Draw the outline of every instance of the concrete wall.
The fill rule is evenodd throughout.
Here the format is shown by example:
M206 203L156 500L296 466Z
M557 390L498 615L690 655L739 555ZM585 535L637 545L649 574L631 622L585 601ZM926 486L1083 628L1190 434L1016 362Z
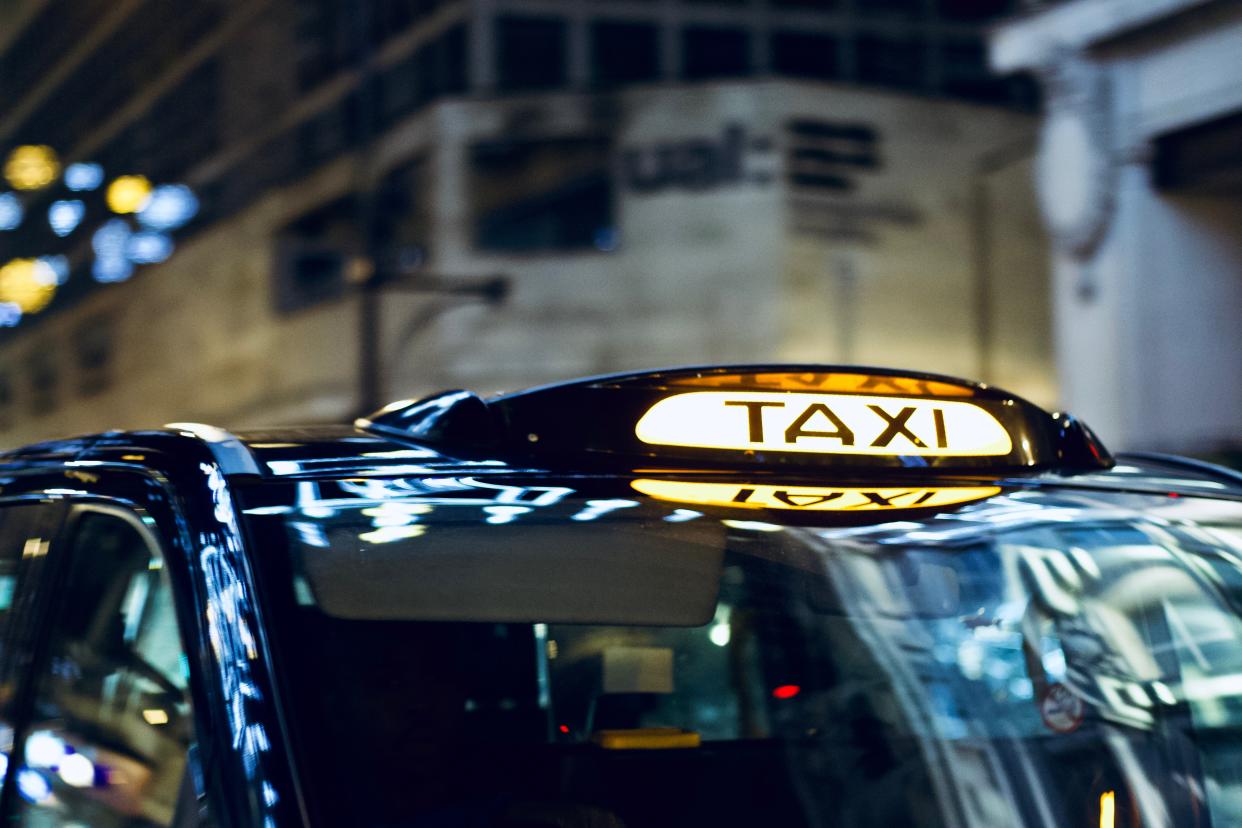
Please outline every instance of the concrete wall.
M1074 411L1088 420L1110 447L1187 452L1209 451L1238 440L1242 402L1242 372L1237 359L1242 350L1242 330L1237 322L1242 311L1242 241L1236 232L1242 213L1242 201L1226 198L1161 196L1152 190L1147 170L1136 166L1125 170L1120 181L1118 210L1110 236L1089 264L1058 257L1056 276L1058 348L1066 399ZM1085 300L1079 292L1084 281L1091 286L1094 296Z
M789 361L879 364L945 372L995 382L1049 405L1057 400L1051 364L1047 245L1035 212L1029 173L1031 118L1010 113L895 94L786 82L636 92L623 98L617 128L619 150L694 141L721 142L729 127L741 127L748 143L742 179L700 189L678 185L643 194L619 186L620 247L612 254L580 257L540 256L521 259L463 256L458 265L468 273L502 269L516 274L513 302L498 312L464 310L439 324L437 360L444 377L490 389L594 373L679 363ZM785 179L793 138L785 126L798 118L839 125L865 125L877 131L878 168L837 170L851 178L851 192L807 200ZM808 204L832 209L836 226L809 232L797 229ZM772 142L767 151L752 149L765 138Z
M819 234L790 234L784 267L790 290L785 305L788 323L782 325L782 356L786 359L888 365L947 373L991 382L1049 405L1057 400L1051 365L1047 246L1037 219L1028 171L1032 150L1030 122L1024 117L960 105L931 105L907 98L853 92L828 98L813 94L791 110L798 113L830 113L833 118L876 125L880 132L880 168L858 176L858 189L833 201L862 228L856 239L840 228Z
M1242 236L1242 192L1223 177L1220 186L1181 192L1175 186L1157 189L1151 167L1160 143L1179 132L1228 118L1242 109L1242 9L1238 4L1166 0L1158 4L1120 4L1105 0L1077 0L1013 22L997 31L992 43L992 62L1000 69L1052 72L1051 67L1073 63L1106 83L1110 94L1087 105L1108 108L1094 146L1108 161L1108 178L1089 183L1113 204L1101 242L1091 250L1056 253L1053 280L1057 362L1064 404L1091 424L1110 447L1205 453L1238 443L1242 430L1242 324ZM1049 109L1082 107L1056 82L1048 84ZM1236 178L1242 167L1241 146L1235 162L1215 159ZM1055 162L1046 175L1066 175Z

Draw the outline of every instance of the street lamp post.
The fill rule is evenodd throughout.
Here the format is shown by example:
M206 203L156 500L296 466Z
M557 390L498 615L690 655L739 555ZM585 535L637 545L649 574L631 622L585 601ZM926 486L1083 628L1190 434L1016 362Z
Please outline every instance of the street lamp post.
M511 290L510 278L504 274L476 276L452 276L422 272L407 274L391 274L375 267L372 259L360 262L350 271L357 281L359 298L358 331L359 351L357 416L365 416L372 413L386 402L384 382L385 365L381 328L382 323L383 297L386 292L424 295L469 301L480 301L489 306L497 306L503 303ZM415 333L426 328L447 306L442 303L433 303L407 319L396 341L398 352Z
M494 306L504 301L509 291L509 279L506 275L468 276L450 276L405 269L396 264L391 254L393 245L381 226L380 192L383 185L382 172L374 165L379 110L372 3L361 3L341 23L351 28L359 58L358 106L356 112L359 139L354 171L358 198L358 221L363 235L364 255L351 261L346 272L347 280L355 286L358 297L358 363L357 416L367 416L385 403L384 371L385 367L382 338L383 300L386 291L479 300ZM434 303L407 321L397 346L404 345L413 333L427 327L444 308L444 304Z

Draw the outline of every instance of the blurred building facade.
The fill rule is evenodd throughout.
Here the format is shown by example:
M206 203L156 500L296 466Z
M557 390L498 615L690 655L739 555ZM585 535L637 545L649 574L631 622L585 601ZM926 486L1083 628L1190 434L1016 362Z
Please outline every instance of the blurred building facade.
M8 7L0 30L1 146L52 145L63 159L192 187L200 211L174 235L176 253L114 285L91 279L107 208L86 198L81 230L59 236L43 216L59 190L21 194L26 221L0 235L2 256L63 255L69 274L50 305L0 337L0 442L11 444L64 433L194 419L229 425L340 420L387 399L460 384L485 391L592 373L689 362L832 361L898 365L983 378L1051 405L1057 396L1048 342L1047 253L1031 190L1034 124L1030 86L988 74L983 24L1011 10L1006 2L897 0L880 5L769 0L643 3L560 0L385 0L357 5L311 0L178 4L30 0Z
M1045 91L1046 113L1041 136L1037 180L1043 216L1055 244L1054 291L1058 369L1066 405L1093 425L1112 445L1189 452L1237 451L1242 443L1242 232L1242 6L1235 2L1075 0L1015 19L998 28L991 42L991 61L1000 72L1035 72Z

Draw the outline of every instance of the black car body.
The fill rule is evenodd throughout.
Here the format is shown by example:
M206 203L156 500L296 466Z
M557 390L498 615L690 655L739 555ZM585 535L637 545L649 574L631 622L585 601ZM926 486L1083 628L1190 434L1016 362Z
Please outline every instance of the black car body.
M1171 457L1110 456L1083 425L1007 394L957 380L868 369L775 367L674 370L591 380L484 401L462 392L393 407L357 425L232 434L201 425L104 434L23 448L0 459L0 729L6 771L0 809L24 825L876 825L1242 825L1242 478L1225 469ZM985 410L1006 434L992 454L953 454L958 426L952 403ZM652 414L707 404L728 406L744 439L709 434L712 424ZM796 445L805 435L849 450L809 451Z

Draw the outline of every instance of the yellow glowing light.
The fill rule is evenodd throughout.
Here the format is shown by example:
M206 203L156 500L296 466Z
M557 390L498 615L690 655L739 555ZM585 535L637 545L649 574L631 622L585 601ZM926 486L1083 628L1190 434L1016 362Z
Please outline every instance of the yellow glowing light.
M758 390L804 391L907 395L969 397L976 393L971 387L915 377L848 373L820 373L762 372L758 373L732 373L679 377L670 380L670 385Z
M60 163L56 153L52 148L44 145L24 145L16 148L9 154L4 167L4 176L11 186L19 190L36 190L47 186L55 180L60 171Z
M1115 792L1110 790L1101 794L1100 799L1100 818L1099 822L1100 828L1114 828L1115 824Z
M645 413L634 429L639 440L649 444L754 451L771 451L882 456L1004 456L1012 451L1012 441L1007 431L989 412L970 402L909 397L740 391L705 391L677 394L660 400Z
M152 183L143 175L125 175L117 178L108 187L106 193L106 201L108 206L114 213L123 214L135 213L142 209L150 197L152 190Z
M38 312L47 306L55 294L57 286L54 274L49 274L47 266L34 259L15 259L0 267L0 302L14 303L25 314Z
M639 749L644 750L698 748L701 743L701 736L697 732L668 727L651 727L626 730L601 730L592 735L592 741L602 748L612 750Z
M155 725L163 725L169 723L169 716L166 710L156 708L154 709L144 709L142 713L143 717L148 724Z
M816 511L856 511L937 508L980 500L1000 494L1001 488L992 486L956 487L851 488L828 486L791 486L764 484L703 482L638 479L630 484L638 491L656 499L689 504L755 509L774 509Z

